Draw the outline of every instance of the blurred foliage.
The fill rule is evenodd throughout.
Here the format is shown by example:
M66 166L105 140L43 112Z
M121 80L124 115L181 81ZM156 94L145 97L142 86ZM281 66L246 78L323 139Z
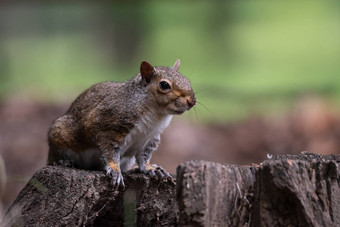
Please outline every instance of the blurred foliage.
M146 60L155 65L172 65L178 57L182 63L180 71L190 78L200 103L196 108L199 120L235 120L254 114L276 114L289 108L293 102L301 96L312 94L321 95L336 104L340 102L340 3L336 1L216 1L155 1L117 2L109 4L52 2L18 3L1 3L0 8L0 93L2 97L17 93L28 95L47 102L71 101L78 94L92 84L104 80L114 80L123 81L132 77L138 72L140 62Z

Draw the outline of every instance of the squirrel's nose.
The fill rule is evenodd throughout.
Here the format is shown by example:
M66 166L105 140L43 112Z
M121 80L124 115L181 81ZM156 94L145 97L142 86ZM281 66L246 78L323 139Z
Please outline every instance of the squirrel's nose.
M189 107L190 110L196 103L196 98L194 97L190 97L187 99L187 103Z

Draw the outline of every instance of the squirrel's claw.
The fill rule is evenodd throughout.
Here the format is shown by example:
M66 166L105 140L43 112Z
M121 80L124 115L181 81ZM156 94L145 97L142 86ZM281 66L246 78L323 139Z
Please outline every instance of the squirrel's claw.
M117 175L112 178L112 182L115 189L116 190L118 190L120 186L124 188L125 186L122 174L120 173L117 174Z
M146 167L142 168L142 169L137 167L129 171L128 170L128 174L135 173L142 173L150 177L151 178L156 178L161 181L173 181L173 179L171 175L163 168L162 167L155 164L149 165L151 164L147 164Z
M114 190L118 190L120 186L124 188L125 186L123 177L121 173L121 172L115 170L110 167L108 167L107 170L106 176L107 175L111 178L111 182L114 188Z
M172 180L172 176L168 173L167 172L164 168L155 164L152 164L147 166L146 174L150 176L151 177L156 177L160 180L166 180L164 181L171 180Z
M155 171L159 178L160 179L172 180L172 176L163 168L161 166L157 166L155 169Z

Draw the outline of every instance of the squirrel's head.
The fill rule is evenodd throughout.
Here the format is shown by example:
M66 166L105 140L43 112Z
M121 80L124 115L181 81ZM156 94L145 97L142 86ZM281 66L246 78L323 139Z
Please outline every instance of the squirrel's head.
M155 99L161 110L165 110L166 114L181 114L187 110L191 109L196 103L196 99L190 83L189 79L184 76L178 72L180 65L180 61L179 58L171 68L162 66L154 67L149 63L144 61L141 64L140 69L140 73L144 84L153 95Z

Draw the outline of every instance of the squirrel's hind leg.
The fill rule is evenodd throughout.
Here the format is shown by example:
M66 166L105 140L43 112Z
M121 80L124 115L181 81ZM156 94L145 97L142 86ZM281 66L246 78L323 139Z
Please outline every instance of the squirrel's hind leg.
M55 120L55 121L49 129L48 134L49 151L47 165L61 165L60 161L68 160L70 159L65 159L66 157L65 153L73 146L77 145L77 142L75 140L76 136L75 135L76 124L73 119L70 115L65 115Z
M67 167L75 167L74 160L70 159L65 157L64 153L66 152L58 150L53 150L53 148L50 148L48 155L48 158L47 165L53 165L53 166L57 165Z

